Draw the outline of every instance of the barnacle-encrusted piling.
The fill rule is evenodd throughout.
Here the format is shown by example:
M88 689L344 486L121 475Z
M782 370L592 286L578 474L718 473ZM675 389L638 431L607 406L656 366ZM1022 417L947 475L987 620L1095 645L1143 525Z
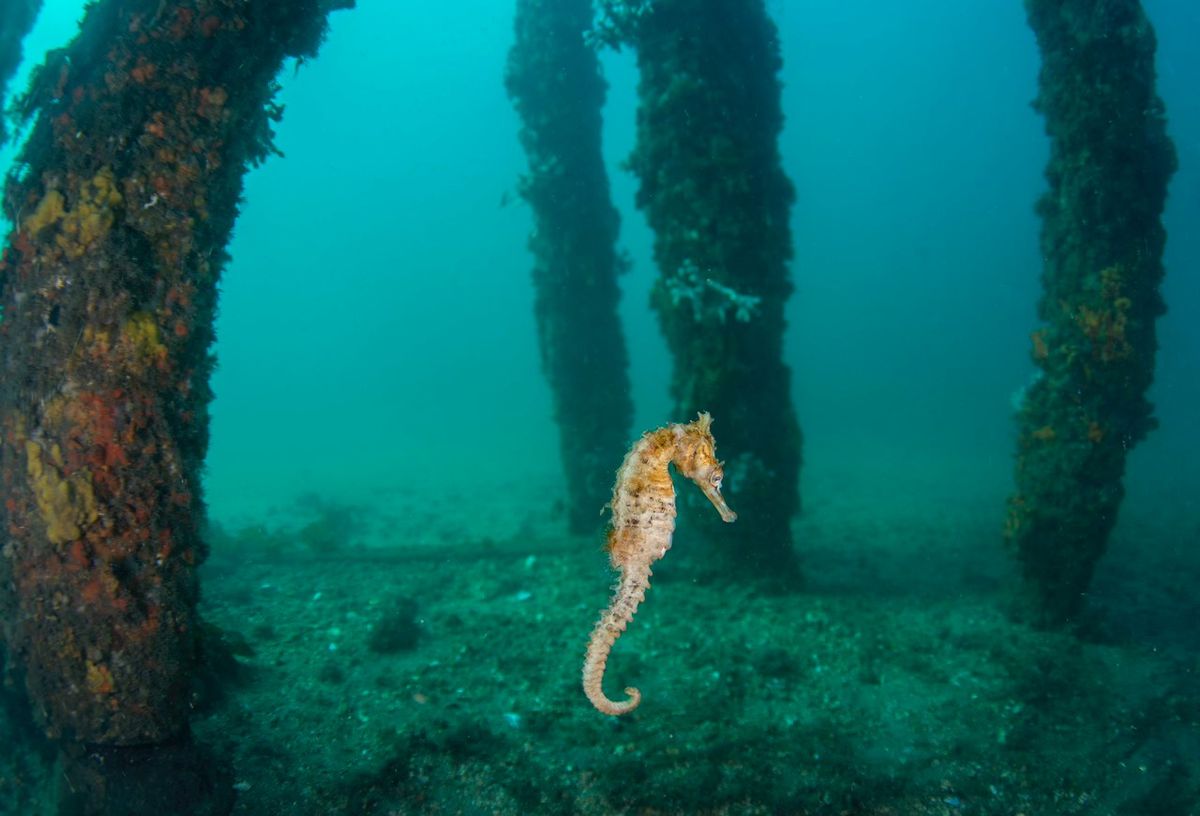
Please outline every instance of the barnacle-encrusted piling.
M790 522L799 508L800 433L790 394L790 373L783 360L784 305L792 289L787 265L792 253L789 217L794 191L782 168L777 142L783 122L778 74L782 66L776 29L759 0L613 0L604 3L597 39L635 48L640 75L636 146L628 162L640 181L637 202L655 233L654 254L660 275L651 296L675 364L669 389L678 414L687 415L704 406L730 425L724 442L739 453L728 465L730 497L751 520L732 536L717 536L712 521L705 528L725 557L724 572L743 570L775 579L795 571Z
M1037 309L1043 325L1032 334L1032 357L1039 370L1020 404L1015 494L1010 498L1005 535L1015 545L1025 583L1023 614L1040 625L1061 625L1080 611L1096 563L1104 550L1123 496L1122 480L1127 454L1156 424L1146 394L1152 380L1157 342L1154 322L1165 309L1160 292L1165 231L1160 218L1177 157L1166 132L1164 105L1155 92L1155 36L1138 0L1026 0L1027 13L1042 55L1037 105L1050 138L1049 188L1039 201L1044 293Z
M47 732L62 741L67 784L87 813L198 813L223 808L229 793L188 738L190 683L196 655L196 567L204 557L200 471L207 445L214 302L246 168L271 153L274 78L286 57L314 55L332 9L352 5L349 0L102 0L89 7L76 40L48 57L22 103L34 126L20 159L24 171L10 176L3 205L12 225L0 270L0 489L4 495L0 598L3 639Z
M601 116L606 89L595 50L584 41L592 19L591 0L517 0L514 41L507 65L506 88L522 120L520 139L528 158L528 170L521 180L520 194L531 207L535 225L528 242L534 261L535 310L542 367L553 393L568 499L568 522L574 532L590 532L597 529L609 487L605 465L621 454L630 429L632 408L627 371L628 358L617 312L619 293L617 275L625 266L615 247L619 218L611 202L601 148Z

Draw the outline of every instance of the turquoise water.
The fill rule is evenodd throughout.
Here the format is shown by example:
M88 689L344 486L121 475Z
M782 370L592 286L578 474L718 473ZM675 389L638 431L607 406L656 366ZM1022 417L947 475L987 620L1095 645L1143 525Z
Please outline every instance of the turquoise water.
M701 812L666 781L642 800L605 791L568 803L444 792L484 789L510 762L543 769L546 782L560 767L542 753L567 752L565 773L633 773L623 757L640 733L589 721L574 660L609 581L595 544L568 538L549 509L562 496L551 395L540 370L526 244L533 217L514 192L525 162L501 75L512 42L512 4L364 2L334 17L319 57L278 78L286 108L275 142L283 153L246 176L245 199L222 277L211 437L205 481L210 512L223 536L205 575L209 616L223 627L250 629L260 685L243 687L197 731L254 746L269 742L235 713L332 664L303 656L337 642L396 595L417 597L443 667L472 636L441 627L434 612L520 624L515 644L534 694L540 685L553 699L538 716L482 698L464 705L482 730L453 738L480 747L424 752L412 733L441 733L378 699L368 713L392 721L351 764L333 751L339 722L314 715L306 737L330 752L273 771L239 756L240 812ZM766 688L824 688L815 654L837 654L837 617L886 656L823 669L862 678L901 650L936 642L930 664L895 689L924 722L960 735L914 752L910 799L883 784L856 797L832 782L840 811L817 795L756 799L703 812L1048 813L1052 785L995 778L970 787L946 756L986 754L995 740L972 746L971 666L962 656L988 651L998 677L1022 661L1073 648L1010 628L987 599L1010 577L998 534L1013 475L1013 395L1033 376L1029 339L1040 291L1039 223L1034 206L1049 150L1034 109L1039 53L1019 2L776 0L767 5L780 30L785 128L779 142L787 175L798 190L792 213L794 294L787 307L786 362L805 439L802 492L809 508L796 536L814 594L789 600L782 617L807 623L748 623L724 635L724 656L737 665L739 639L776 625L769 641L804 653L803 670L763 647L739 668ZM1154 778L1165 782L1159 800L1129 781L1103 787L1108 753L1090 753L1064 788L1062 813L1198 813L1200 710L1194 692L1200 638L1191 615L1200 567L1200 9L1187 0L1153 0L1144 4L1158 35L1158 87L1179 157L1164 220L1169 235L1155 383L1150 395L1162 426L1136 449L1126 476L1128 494L1096 597L1124 635L1080 657L1121 677L1111 689L1061 683L1059 699L1103 700L1113 730L1158 718L1148 691L1161 679L1178 694L1165 704L1179 726L1130 762L1163 762ZM633 147L637 77L629 52L602 54L609 89L603 133L621 244L633 267L620 279L637 432L689 417L670 416L670 362L649 298L652 235L634 204L636 180L620 167ZM421 566L312 553L287 541L314 513L310 499L352 508L364 519L354 544L445 546L452 556ZM341 647L361 662L336 668L348 681L318 680L306 711L341 705L354 694L435 700L435 693L385 679L418 669L384 663L370 650ZM672 720L667 667L699 675L685 656L615 657L615 672L646 680L647 702L683 751L703 711ZM637 651L667 650L670 609L698 618L724 602L713 589L685 599L686 578L652 593ZM849 736L831 759L843 780L885 766L902 779L906 736L857 754ZM81 3L51 1L26 43L27 62L70 37ZM356 775L363 790L394 787L391 795L287 793L288 774ZM819 729L786 737L796 754L774 754L746 773L785 776L820 750L796 747ZM527 577L542 568L557 588L532 621L504 604L542 584ZM425 770L426 784L396 783L382 768L399 754ZM732 759L693 744L694 761L677 772L699 778ZM1045 714L1045 727L1062 737L1087 707ZM497 578L463 551L505 553ZM1037 738L1023 737L1034 764L1068 756L1058 741L1038 760ZM771 741L773 731L746 727L737 750ZM441 581L460 590L458 605L420 588ZM912 606L870 607L873 599L914 592ZM426 757L474 768L467 782ZM1104 744L1105 734L1079 727L1078 744ZM763 722L779 712L743 711L740 723ZM932 706L931 686L946 694L947 708ZM887 707L864 691L863 711ZM770 601L745 602L771 619Z
M525 164L500 76L511 38L511 7L495 3L432 7L366 2L352 12L336 14L320 58L280 77L286 113L276 140L286 156L251 172L221 293L208 490L214 514L308 490L352 490L409 478L449 482L510 474L514 460L548 473L558 468L549 394L538 369L525 241L532 219L512 193ZM930 0L898 6L875 2L772 3L785 59L783 161L799 192L792 216L796 252L786 345L812 478L824 461L858 455L859 445L914 459L954 458L966 450L984 478L1000 483L1010 478L1010 396L1033 372L1026 356L1040 269L1033 202L1042 190L1047 141L1030 102L1036 90L1037 51L1019 3L991 2L967 5ZM1167 210L1166 301L1153 399L1163 426L1133 455L1130 489L1165 475L1186 496L1200 483L1194 413L1197 404L1200 289L1189 271L1198 259L1200 110L1191 91L1198 69L1189 45L1200 24L1187 2L1148 2L1159 40L1159 85L1180 159ZM616 167L632 148L636 74L630 54L604 54L610 88L603 142L633 273L623 278L622 316L631 354L637 428L668 421L668 358L646 298L654 277L648 229L632 203L635 181ZM26 49L33 53L71 33L76 4L59 0L46 10ZM481 460L448 440L466 425L489 438L493 454ZM382 30L393 32L385 47L375 42Z

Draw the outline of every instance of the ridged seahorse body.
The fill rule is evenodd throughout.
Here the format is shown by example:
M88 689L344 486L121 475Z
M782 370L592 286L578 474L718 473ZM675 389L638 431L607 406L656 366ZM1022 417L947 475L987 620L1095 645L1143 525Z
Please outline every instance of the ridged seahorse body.
M583 668L583 687L588 698L600 712L612 715L626 714L637 707L642 697L636 688L625 688L625 701L608 700L601 686L611 648L632 619L649 586L652 564L663 557L671 545L676 515L675 492L667 467L671 463L702 490L727 523L737 518L722 498L723 464L716 459L710 414L702 413L689 424L672 424L643 435L627 454L617 474L611 505L612 521L606 545L612 565L620 574L610 606L603 611L590 639Z

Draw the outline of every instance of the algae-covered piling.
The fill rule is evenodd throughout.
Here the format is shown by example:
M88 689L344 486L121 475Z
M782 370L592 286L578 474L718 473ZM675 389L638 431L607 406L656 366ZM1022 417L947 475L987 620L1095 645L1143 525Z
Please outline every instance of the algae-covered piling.
M189 692L196 651L196 567L206 554L198 526L204 511L199 473L207 447L213 317L217 286L247 167L271 153L274 78L286 57L315 54L331 10L352 5L352 0L189 0L109 0L89 6L78 36L67 48L51 53L22 102L33 129L5 192L5 213L13 225L0 269L0 482L6 538L0 570L4 641L47 732L61 741L69 786L92 812L111 812L108 797L121 797L130 812L204 812L213 780L209 763L188 739Z
M7 85L22 59L22 41L35 22L43 0L6 0L0 7L0 146L6 141L6 119L4 112Z
M601 148L601 117L606 89L596 52L584 40L592 18L591 0L518 0L515 21L515 42L510 52L505 79L508 92L522 120L520 138L529 162L519 190L531 208L535 224L528 243L534 260L535 314L542 367L552 390L566 480L569 525L574 532L592 532L602 523L600 511L610 498L612 469L625 449L633 412L627 372L628 358L617 312L619 293L617 277L624 264L615 247L620 220L611 202Z
M775 577L796 568L789 523L799 508L798 484L801 437L791 398L789 369L783 360L784 305L792 290L788 267L792 252L789 215L795 192L782 167L777 142L783 123L778 74L782 66L776 28L759 0L661 0L652 4L607 3L598 36L636 49L639 79L636 147L628 162L640 181L637 200L655 234L654 255L660 274L651 298L675 363L670 388L677 418L708 410L718 420L731 502L741 513L737 529L711 536L733 567ZM714 534L717 522L707 521Z
M1156 425L1146 393L1153 377L1157 344L1155 323L1165 308L1159 289L1163 274L1162 254L1166 236L1161 221L1169 179L1175 168L1175 151L1166 133L1164 105L1155 93L1155 36L1138 0L1026 0L1027 14L1043 57L1035 106L1044 115L1051 155L1045 172L1049 187L1036 206L1042 219L1043 293L1038 310L1042 325L1032 335L1032 355L1039 372L1020 404L1015 494L1010 498L1005 535L1015 545L1025 581L1025 613L1036 622L1055 626L1079 613L1096 563L1103 553L1124 493L1122 482L1128 452Z

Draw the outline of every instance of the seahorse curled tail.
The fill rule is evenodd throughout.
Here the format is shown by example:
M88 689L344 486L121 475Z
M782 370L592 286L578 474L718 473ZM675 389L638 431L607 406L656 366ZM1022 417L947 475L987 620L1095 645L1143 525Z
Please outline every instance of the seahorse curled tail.
M639 605L644 601L651 573L649 568L624 570L608 608L602 611L600 618L590 637L583 669L583 685L587 697L598 710L608 715L621 715L634 710L641 702L641 694L636 687L625 687L626 701L613 701L605 696L602 686L606 665L613 645L630 623Z

